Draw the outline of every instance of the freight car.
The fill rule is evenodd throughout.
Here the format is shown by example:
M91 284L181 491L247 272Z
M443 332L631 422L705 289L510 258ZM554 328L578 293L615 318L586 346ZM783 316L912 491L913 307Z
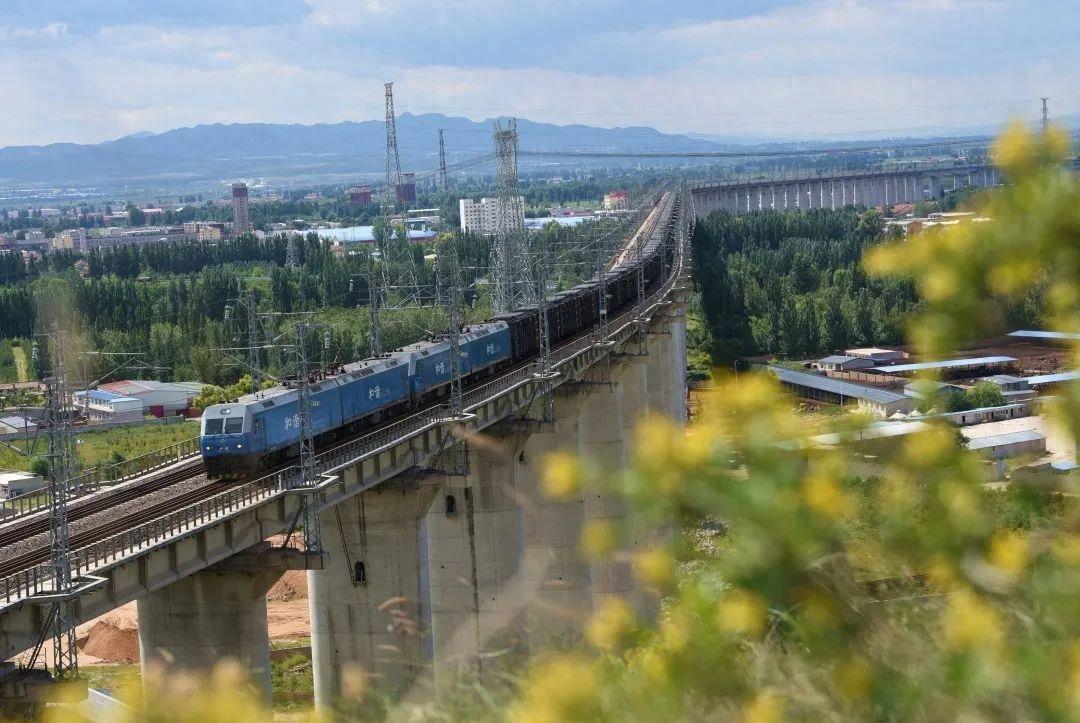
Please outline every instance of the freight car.
M446 397L451 380L450 339L445 337L412 344L380 357L347 364L340 373L326 376L310 386L312 429L317 447L353 434ZM210 479L246 477L275 466L298 455L300 436L297 391L293 385L274 388L241 398L237 403L211 406L204 413L200 446ZM645 291L650 294L663 283L662 274L674 262L674 224L676 198L670 193L663 196L644 225L602 274L554 296L546 302L551 346L555 347L594 327L600 319L599 293L604 293L607 315L614 316L638 301L638 262L642 263ZM468 385L534 358L539 352L539 309L533 305L493 317L489 322L463 330L459 337L463 383Z

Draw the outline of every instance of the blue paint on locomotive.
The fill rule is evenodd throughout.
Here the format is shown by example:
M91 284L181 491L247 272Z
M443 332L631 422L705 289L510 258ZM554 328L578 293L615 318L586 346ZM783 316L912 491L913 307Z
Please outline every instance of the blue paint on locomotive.
M407 363L396 359L375 359L361 361L346 365L344 374L339 377L341 385L341 403L343 416L348 421L368 416L384 409L402 404L409 400L409 371Z

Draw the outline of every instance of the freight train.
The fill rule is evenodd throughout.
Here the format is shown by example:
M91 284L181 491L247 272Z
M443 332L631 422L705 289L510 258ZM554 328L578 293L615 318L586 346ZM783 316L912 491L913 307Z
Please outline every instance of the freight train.
M309 380L311 428L317 448L371 428L433 403L448 395L451 380L450 339L446 337L416 343L377 357L344 365ZM209 479L239 479L252 477L299 455L300 427L298 392L294 382L241 397L237 402L210 406L203 413L200 447ZM663 269L672 267L676 195L666 192L655 206L646 222L603 273L607 291L606 310L613 316L638 301L637 263L641 259L647 293L661 286ZM539 309L534 306L495 316L486 322L463 329L459 336L462 382L465 387L532 359L539 353ZM561 293L547 300L549 333L552 348L594 327L600 320L597 276Z

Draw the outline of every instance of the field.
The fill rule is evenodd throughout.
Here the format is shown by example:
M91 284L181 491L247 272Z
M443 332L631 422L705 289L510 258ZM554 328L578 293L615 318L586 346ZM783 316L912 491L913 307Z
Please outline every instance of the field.
M166 425L158 424L123 427L98 431L77 431L77 452L82 468L115 460L114 455L119 454L125 459L131 459L198 435L199 425L197 419ZM0 469L29 470L33 457L45 455L46 449L46 438L41 434L36 441L31 440L29 444L29 454L23 454L12 447L22 451L27 450L27 443L22 440L11 441L0 448Z

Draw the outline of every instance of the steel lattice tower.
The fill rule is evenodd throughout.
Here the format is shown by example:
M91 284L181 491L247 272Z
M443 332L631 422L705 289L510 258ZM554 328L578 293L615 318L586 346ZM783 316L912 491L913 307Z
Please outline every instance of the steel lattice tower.
M1049 129L1049 114L1048 105L1049 97L1041 97L1042 107L1042 131L1045 136Z
M439 276L438 280L441 287L443 300L447 305L449 314L451 383L449 401L449 412L451 417L459 418L464 414L462 382L460 339L463 323L461 312L462 300L462 284L457 249L451 240L442 245L438 253Z
M495 121L493 133L494 147L498 168L499 193L496 211L496 232L493 247L493 307L496 313L506 313L528 303L530 299L527 264L522 264L528 250L519 198L517 157L518 147L518 136L515 119L510 119L504 129L499 121ZM519 279L517 274L525 274L525 280Z
M396 209L399 205L397 196L398 188L402 181L402 173L396 133L396 121L393 96L392 82L384 83L385 97L386 164L385 169L386 203L387 208Z
M448 185L447 180L447 174L445 148L444 135L444 130L439 128L438 133L439 157L439 165L437 177L437 186L440 191L445 191Z
M305 489L314 489L316 482L315 458L311 420L310 379L310 368L307 347L307 337L311 328L309 324L301 322L294 327L295 341L294 339L297 378L298 420L300 433L299 450L299 474L298 485ZM308 552L322 552L321 529L317 504L314 494L302 496L298 503L302 505L305 547Z
M77 676L78 670L75 625L67 595L73 590L72 569L67 504L69 493L68 482L74 470L76 462L72 414L72 399L66 380L64 356L67 352L62 334L54 334L55 358L53 374L45 380L46 420L48 427L48 443L51 565L54 583L53 592L59 599L51 605L48 617L53 641L53 676L61 679Z
M558 375L553 372L550 342L550 334L547 301L547 282L549 261L546 244L541 244L536 250L534 257L535 296L537 301L539 346L538 370L537 376L542 382L544 403L542 415L542 420L549 423L555 421L554 396L554 389L551 382Z

